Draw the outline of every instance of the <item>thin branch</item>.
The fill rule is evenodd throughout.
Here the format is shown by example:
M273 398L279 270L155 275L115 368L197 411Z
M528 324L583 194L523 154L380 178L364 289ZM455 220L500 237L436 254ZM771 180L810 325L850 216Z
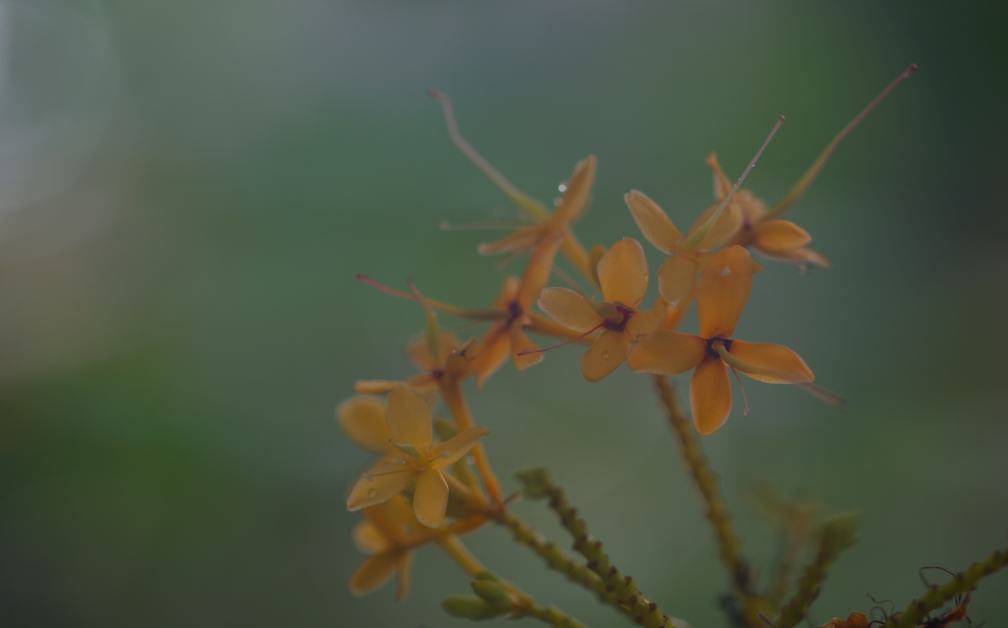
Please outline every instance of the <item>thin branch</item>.
M679 441L681 452L706 506L706 517L714 532L719 549L719 556L729 572L736 596L741 604L741 618L747 626L760 628L764 626L758 615L761 602L753 584L749 565L742 555L741 542L735 533L721 495L717 480L692 430L691 423L679 407L674 389L663 376L655 376L654 381L669 421Z
M611 562L600 541L590 536L585 522L567 500L563 490L550 480L548 473L541 468L520 473L518 477L524 488L524 494L531 499L547 498L549 507L557 514L561 523L574 539L573 549L587 559L587 567L604 583L606 592L614 595L619 604L619 610L637 623L652 628L671 628L675 626L674 620L660 610L657 605L641 593L631 576L625 576Z

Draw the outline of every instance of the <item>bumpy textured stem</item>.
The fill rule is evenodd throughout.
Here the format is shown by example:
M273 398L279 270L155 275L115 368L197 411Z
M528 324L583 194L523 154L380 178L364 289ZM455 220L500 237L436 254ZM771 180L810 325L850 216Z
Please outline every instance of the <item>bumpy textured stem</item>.
M681 452L706 506L706 517L715 534L721 560L728 570L737 596L741 604L741 619L745 625L756 627L765 626L759 618L760 600L754 589L749 566L742 554L740 541L734 531L720 492L716 477L710 467L694 434L689 420L680 409L674 390L665 377L655 376L654 381L669 421L679 441Z
M518 611L517 615L524 617L531 617L558 628L585 628L583 624L554 607L542 607L529 598L527 606Z
M831 519L822 525L816 556L806 568L798 583L798 589L782 609L778 620L774 625L778 628L791 628L805 618L812 603L818 597L829 568L842 551L854 543L854 532L856 525L856 518L849 516L842 516Z
M495 587L501 599L490 597L484 598L503 603L502 611L515 618L530 617L559 628L584 628L583 624L556 608L542 606L529 595L511 583L500 579L487 570L480 562L465 546L457 536L445 535L436 540L442 549L469 575L484 583L493 582L491 592ZM472 602L479 603L475 598Z
M903 611L892 615L884 625L884 628L912 628L922 624L931 612L942 607L957 596L967 594L975 588L980 580L1008 566L1008 550L999 550L993 552L985 559L972 565L944 585L931 587L926 594L910 603Z
M573 558L510 512L503 511L496 515L495 520L510 531L515 541L528 548L542 559L548 567L563 574L573 582L596 594L604 604L617 604L614 592L606 591L606 586L596 574Z
M675 626L673 620L661 611L656 604L643 595L629 575L625 576L611 562L600 541L590 536L585 522L567 500L563 490L551 481L546 471L539 469L518 474L526 495L531 498L547 498L549 507L557 514L563 526L574 539L573 549L587 559L587 566L604 584L606 593L618 601L620 611L637 623L652 628L662 628Z

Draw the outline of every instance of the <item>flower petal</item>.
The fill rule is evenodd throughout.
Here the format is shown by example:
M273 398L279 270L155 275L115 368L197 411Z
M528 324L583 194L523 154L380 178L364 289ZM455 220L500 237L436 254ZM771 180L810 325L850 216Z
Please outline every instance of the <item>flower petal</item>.
M823 268L828 268L832 265L829 259L815 251L804 247L796 250L781 252L776 252L760 251L766 256L775 259L797 263L801 265L811 265Z
M682 235L678 229L663 210L648 196L637 190L632 190L623 197L632 216L643 236L659 250L667 254L673 254L677 246L681 243Z
M809 233L794 223L786 220L769 220L758 223L754 228L754 247L769 254L792 251L800 248L812 240Z
M701 435L710 435L723 425L731 409L732 398L726 366L720 358L708 356L697 367L691 380L690 391L691 410L695 426Z
M681 321L687 310L689 303L687 300L687 302L683 302L676 306L666 305L666 317L661 327L664 329L675 329Z
M385 552L366 559L355 572L352 576L349 585L350 592L356 596L364 595L378 588L390 578L396 569L398 558L395 552Z
M347 510L354 511L385 502L405 489L416 475L405 464L401 457L394 457L381 460L359 478L351 491L347 501Z
M737 370L758 381L775 384L788 384L814 382L814 375L812 371L797 353L783 345L767 343L753 343L736 340L731 343L728 353L740 363L734 365Z
M443 521L446 509L449 492L447 483L440 471L432 468L421 473L417 480L413 501L415 515L418 521L423 525L430 528L438 528Z
M697 304L701 336L708 339L718 337L730 337L733 332L750 292L754 270L750 254L742 246L734 245L711 255L706 261L699 280L697 290Z
M358 549L367 554L377 554L382 552L390 547L390 542L378 528L371 521L365 520L358 523L354 528L352 532L352 537Z
M693 297L698 269L697 263L687 256L674 254L670 257L659 267L658 274L659 294L672 306L685 305Z
M632 370L647 373L673 375L681 373L696 367L707 355L707 342L701 338L688 334L665 330L660 330L639 342L632 348L628 357L628 364Z
M426 448L432 441L432 419L430 409L424 397L412 388L407 386L398 386L391 391L388 398L386 416L390 432L395 443L408 444L418 449Z
M458 433L451 438L433 447L431 453L438 458L431 463L434 468L440 468L454 463L463 457L478 441L489 433L488 429L480 427L472 427Z
M708 156L706 162L708 166L711 170L713 175L713 188L714 198L720 201L729 193L733 185L720 166L715 153L711 152Z
M359 395L346 400L337 407L336 414L341 427L352 440L361 446L372 451L383 453L389 450L391 437L385 417L385 403L380 397L369 395Z
M415 518L411 504L402 494L397 494L384 502L364 509L362 513L365 519L369 522L387 539L397 544L401 544L407 537L410 531L418 529L419 525Z
M530 340L521 327L516 325L511 328L511 341L510 345L512 360L517 370L524 370L541 362L544 358L544 354L534 342Z
M567 182L565 190L558 205L554 211L553 217L557 224L568 225L579 218L583 213L588 203L596 172L597 160L594 155L589 155L575 166L573 173Z
M396 601L403 601L411 588L411 576L412 552L407 551L401 553L398 558L396 565L396 576L397 580L396 591Z
M354 384L354 391L360 394L366 394L373 395L386 394L402 383L396 380L357 380Z
M429 371L442 365L437 363L432 356L428 339L426 334L417 334L411 338L407 345L407 354L411 361L422 371ZM460 346L459 339L453 333L441 330L438 338L442 354L446 356L454 349Z
M489 255L522 251L530 249L534 246L541 236L543 232L539 223L517 229L500 239L490 243L482 243L476 248L481 255Z
M606 301L619 303L631 307L636 307L643 299L647 290L648 276L647 261L642 247L635 239L626 237L614 244L598 262L597 272L602 292Z
M695 248L697 250L704 251L712 249L722 245L734 237L741 229L743 225L742 211L738 203L734 200L723 211L718 219ZM707 207L696 219L688 232L687 240L702 227L717 209L719 202Z
M651 308L637 311L633 313L626 325L625 330L625 334L630 342L636 342L641 339L650 335L660 328L666 318L667 303L660 298L659 297Z
M545 286L552 271L556 254L562 242L562 235L558 234L539 242L533 250L525 269L515 299L522 313L527 312Z
M495 325L479 343L474 351L475 355L470 363L470 369L476 375L477 383L480 386L506 361L511 351L511 337L507 328L502 324Z
M542 290L539 296L538 303L539 308L561 325L570 329L583 333L595 328L602 322L602 318L587 299L579 293L568 288L550 287Z
M625 361L628 349L628 340L624 333L610 330L606 330L599 336L584 354L581 362L583 375L587 381L593 382L601 380L617 368Z

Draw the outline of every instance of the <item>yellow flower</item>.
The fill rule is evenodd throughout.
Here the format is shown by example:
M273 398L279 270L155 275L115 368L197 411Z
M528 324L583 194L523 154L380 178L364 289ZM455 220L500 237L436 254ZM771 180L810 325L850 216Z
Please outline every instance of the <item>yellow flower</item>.
M360 478L353 488L347 502L347 508L352 511L383 503L415 482L413 502L416 517L424 526L435 528L440 526L444 518L449 491L442 469L462 458L489 431L484 428L474 427L461 431L450 439L439 443L434 443L431 412L427 401L416 391L406 385L397 385L389 394L386 407L384 428L374 427L372 432L358 438L375 444L388 431L389 442L398 451L385 455Z
M752 283L753 263L747 250L736 244L711 255L701 274L697 291L697 303L700 326L700 336L665 330L660 330L637 343L629 355L629 365L633 370L651 373L673 375L695 368L690 389L691 410L696 428L703 435L711 434L723 425L731 409L732 395L727 373L729 367L758 381L777 384L805 384L814 381L814 374L796 353L782 345L746 342L732 338L735 326L748 297Z
M380 397L372 395L359 395L342 402L336 409L337 420L346 434L356 443L366 449L379 454L388 454L397 451L392 444L392 437L387 425L385 403Z
M593 303L572 289L551 287L542 290L538 302L539 307L561 325L586 336L601 328L602 333L595 339L582 358L582 372L585 379L592 382L601 380L624 362L631 345L640 337L651 333L662 324L666 316L664 304L660 299L654 308L642 311L637 309L645 297L648 281L647 261L641 245L633 238L623 238L609 249L598 262L596 269L604 301L600 303Z
M403 600L410 587L410 568L412 560L412 550L415 545L411 541L420 528L406 499L400 495L394 495L388 501L363 509L364 519L352 531L354 540L360 550L370 555L353 574L348 586L354 595L365 595L382 585L395 573L397 577L396 599Z

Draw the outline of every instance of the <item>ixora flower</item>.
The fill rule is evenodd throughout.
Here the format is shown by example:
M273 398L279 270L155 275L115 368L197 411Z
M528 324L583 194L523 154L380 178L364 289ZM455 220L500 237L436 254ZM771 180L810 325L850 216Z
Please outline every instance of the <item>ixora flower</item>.
M433 428L430 408L423 396L408 386L401 385L392 389L386 403L384 428L373 426L373 432L363 436L359 430L357 439L375 444L387 433L390 443L396 451L385 455L360 478L353 488L347 501L347 510L354 511L385 502L414 483L413 504L417 520L427 527L438 528L444 519L449 489L442 470L462 458L489 430L477 426L463 430L448 440L438 443L433 442Z
M592 382L601 380L624 362L630 347L639 338L655 331L665 320L665 304L660 299L651 310L637 310L647 291L648 277L647 261L641 245L633 238L623 238L609 249L599 260L596 270L603 297L603 303L593 303L576 291L565 288L547 287L540 293L538 306L561 325L586 336L599 329L603 332L596 338L583 356L581 364L585 379Z
M741 219L731 241L742 246L750 247L766 257L781 260L822 267L830 267L829 259L805 246L811 241L811 235L792 221L771 218L764 202L746 189L741 189L736 192L730 206L735 208L734 215L738 215ZM714 175L714 188L716 200L720 201L730 193L731 183L720 167L715 154L708 155L707 162Z
M446 377L462 380L471 373L472 358L469 353L472 342L463 343L451 332L436 330L436 346L440 355L434 353L428 332L417 334L407 343L406 353L420 372L402 381L390 380L358 380L355 384L355 391L362 394L384 394L401 385L405 384L422 393L431 405L435 402L438 389L438 382Z
M732 395L727 371L729 367L758 381L777 384L805 384L814 381L814 373L796 353L782 345L741 341L732 338L735 326L748 297L752 283L753 265L749 252L741 246L733 245L710 256L701 274L697 291L697 302L700 331L699 336L666 330L660 330L637 343L628 358L631 369L650 373L672 375L694 369L690 390L691 411L696 428L703 435L710 435L723 425L731 409Z
M363 509L363 520L353 530L354 541L361 551L370 555L353 574L348 585L353 595L363 595L374 590L386 582L395 573L397 578L396 599L401 600L406 596L410 587L410 568L412 561L412 550L415 545L411 541L421 529L407 500L400 495L394 495L387 501Z
M499 240L479 245L478 249L481 254L488 255L502 253L512 253L530 250L545 241L564 237L571 225L582 216L590 198L590 193L595 177L597 161L594 155L590 155L578 163L564 188L563 193L555 209L539 222L516 229Z
M669 256L657 271L659 292L669 306L683 311L694 295L697 274L702 266L704 255L703 250L687 244L689 238L683 236L679 230L660 206L643 192L634 189L625 195L624 200L642 235L656 248ZM720 216L700 245L721 242L730 237L737 231L739 220L737 210L729 205Z

